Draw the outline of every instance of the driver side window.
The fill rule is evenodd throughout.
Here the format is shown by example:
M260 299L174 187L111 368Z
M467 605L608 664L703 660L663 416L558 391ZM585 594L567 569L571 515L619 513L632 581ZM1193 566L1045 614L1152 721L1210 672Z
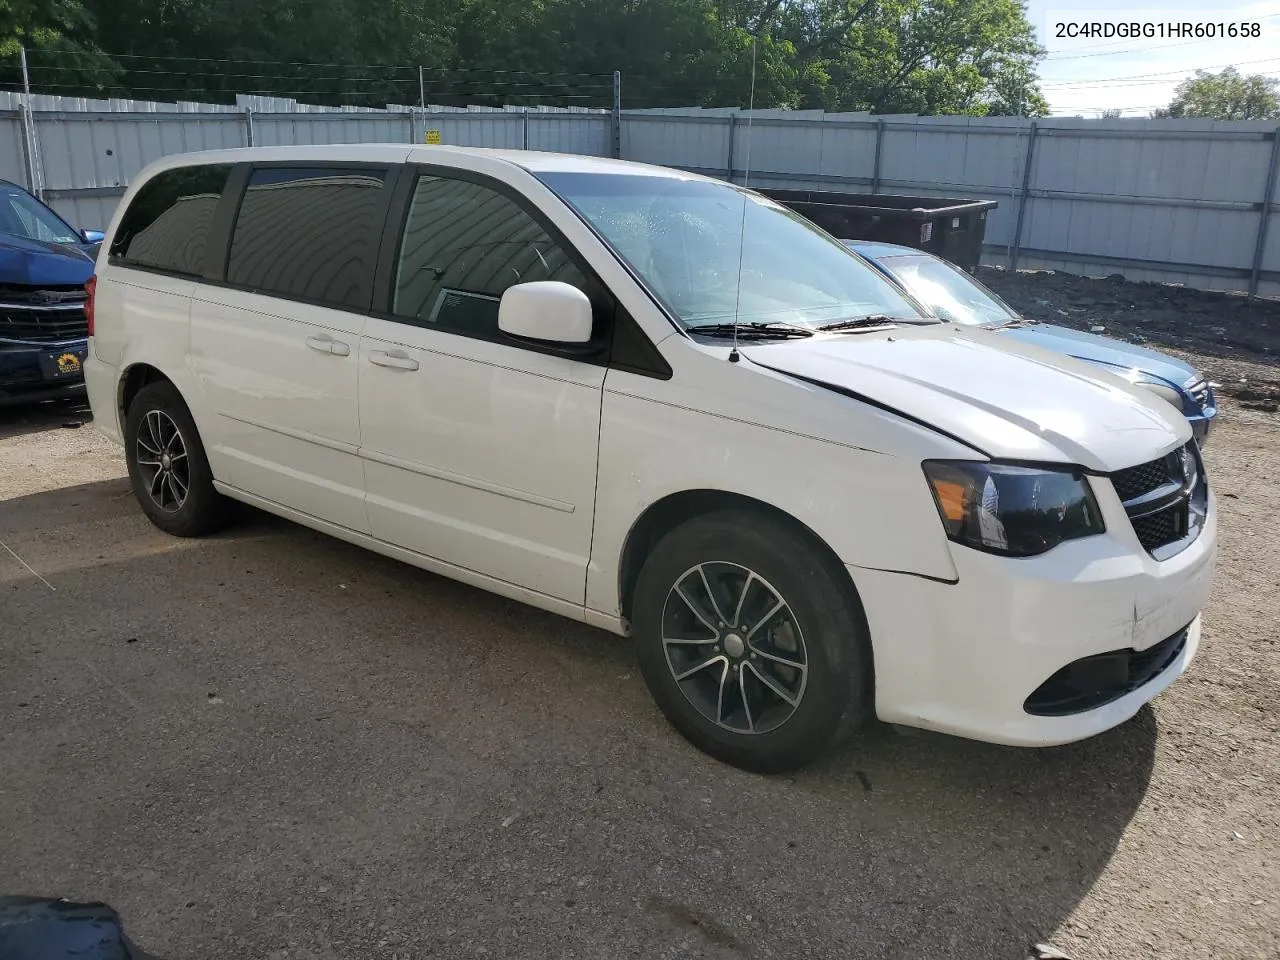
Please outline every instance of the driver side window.
M408 214L396 267L393 313L420 325L483 338L498 337L498 304L507 287L523 282L553 280L566 282L586 292L595 302L593 287L563 249L527 212L505 195L485 185L463 180L424 174L418 178Z

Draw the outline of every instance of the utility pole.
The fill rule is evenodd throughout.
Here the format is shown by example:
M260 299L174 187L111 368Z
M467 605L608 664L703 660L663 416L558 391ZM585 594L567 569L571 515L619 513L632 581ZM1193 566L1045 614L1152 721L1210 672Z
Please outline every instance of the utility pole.
M23 129L27 159L29 187L38 199L44 200L44 189L41 163L39 157L39 150L31 102L30 82L27 55L24 45L20 49L21 66L23 78Z

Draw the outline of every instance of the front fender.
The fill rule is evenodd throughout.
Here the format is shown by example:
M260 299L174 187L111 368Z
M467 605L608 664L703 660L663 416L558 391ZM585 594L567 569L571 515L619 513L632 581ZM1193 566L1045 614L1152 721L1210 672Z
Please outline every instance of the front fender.
M691 490L722 491L766 503L812 530L847 565L911 573L949 582L957 577L949 546L918 460L845 445L607 390L603 404L594 534L587 580L586 607L611 615L621 613L620 572L625 543L635 523L652 505L672 495Z

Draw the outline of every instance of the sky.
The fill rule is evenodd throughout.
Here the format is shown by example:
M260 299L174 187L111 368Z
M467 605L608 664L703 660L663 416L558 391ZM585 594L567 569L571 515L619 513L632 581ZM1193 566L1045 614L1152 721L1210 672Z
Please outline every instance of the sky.
M1123 7L1107 9L1097 0L1027 0L1027 14L1049 55L1039 64L1040 84L1054 115L1096 117L1105 109L1120 109L1123 116L1146 117L1153 109L1168 105L1178 84L1200 68L1215 71L1234 65L1242 74L1260 73L1280 80L1280 0L1252 0L1243 4L1226 0L1216 9L1202 0L1165 0L1159 3L1131 0ZM1058 38L1052 24L1060 21L1122 23L1136 21L1157 23L1169 21L1199 23L1257 22L1262 30L1260 38L1113 38L1102 37Z

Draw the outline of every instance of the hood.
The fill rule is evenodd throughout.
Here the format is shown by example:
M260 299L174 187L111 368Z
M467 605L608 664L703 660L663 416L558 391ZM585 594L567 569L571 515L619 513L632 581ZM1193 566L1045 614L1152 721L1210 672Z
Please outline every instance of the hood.
M0 234L0 285L81 285L92 275L95 266L90 247L46 242L9 234Z
M1190 380L1199 375L1195 369L1172 356L1103 336L1050 324L1037 324L1032 326L1000 329L996 331L1003 336L1086 361L1105 364L1127 370L1134 369L1159 378L1180 389Z
M1110 471L1149 461L1190 440L1191 431L1186 419L1167 403L1105 371L1004 337L992 331L941 324L848 335L817 336L807 339L740 346L740 353L757 364L861 397L957 439L994 458L1073 464L1097 471Z

